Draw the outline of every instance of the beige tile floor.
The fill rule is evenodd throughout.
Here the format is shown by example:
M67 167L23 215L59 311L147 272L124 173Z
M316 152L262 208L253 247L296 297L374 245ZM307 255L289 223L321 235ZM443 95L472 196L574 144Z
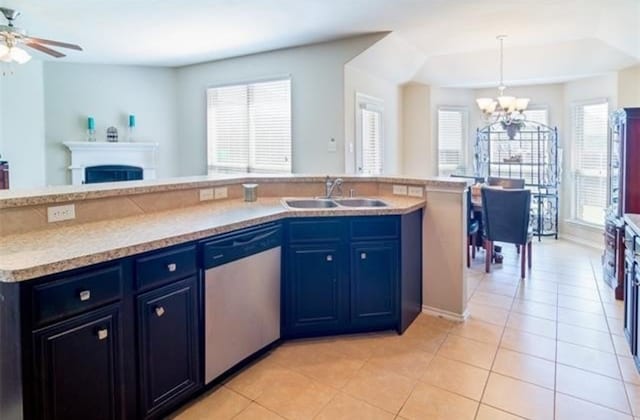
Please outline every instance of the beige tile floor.
M525 281L519 281L517 256L512 246L505 246L505 264L494 267L490 276L483 273L482 252L468 272L469 320L459 324L421 314L402 337L392 332L289 341L176 414L179 420L216 419L410 419L495 420L524 418L537 419L634 419L640 419L640 379L626 346L622 330L623 308L600 278L599 252L566 242L549 239L534 245L534 267Z

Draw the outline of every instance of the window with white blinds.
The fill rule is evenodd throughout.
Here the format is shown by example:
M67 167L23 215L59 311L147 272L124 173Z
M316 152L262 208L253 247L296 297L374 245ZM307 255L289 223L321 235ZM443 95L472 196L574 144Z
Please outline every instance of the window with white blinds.
M361 172L368 174L382 174L382 164L381 125L381 112L364 109L362 111L362 161Z
M573 105L573 161L575 177L575 192L574 219L591 224L604 225L604 212L606 205L607 189L608 105L607 101L600 101Z
M278 80L218 87L207 89L207 119L208 163L209 171L218 173L249 172L274 173L278 172L291 173L291 84L289 78Z
M466 170L466 158L468 113L467 109L443 108L438 109L438 174L441 176L448 176L454 173L464 174Z
M355 157L357 172L363 174L378 175L383 173L383 158L384 136L383 117L384 119L384 104L382 100L362 93L356 93L356 138Z
M525 129L530 128L534 129L538 127L529 123L534 122L539 123L545 125L549 125L548 120L548 110L545 108L537 108L535 109L528 109L522 112L526 116L525 125Z

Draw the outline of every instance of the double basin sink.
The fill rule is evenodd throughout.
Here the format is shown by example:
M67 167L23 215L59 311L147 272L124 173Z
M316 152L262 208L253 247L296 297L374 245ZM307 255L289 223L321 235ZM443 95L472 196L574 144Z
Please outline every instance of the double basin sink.
M327 209L340 207L353 208L371 208L388 207L389 205L385 202L379 199L361 198L339 198L335 199L319 198L309 198L307 199L283 199L284 204L290 208L305 209Z

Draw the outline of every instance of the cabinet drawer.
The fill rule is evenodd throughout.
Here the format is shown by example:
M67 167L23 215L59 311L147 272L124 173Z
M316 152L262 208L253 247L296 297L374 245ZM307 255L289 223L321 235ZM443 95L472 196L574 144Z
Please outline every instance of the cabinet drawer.
M122 294L123 280L122 268L119 264L70 276L70 277L36 286L32 290L33 314L33 324L39 326L54 320L70 316L99 306L120 299Z
M196 245L191 245L160 252L154 253L148 256L138 258L135 263L136 271L136 285L137 289L144 289L150 286L182 278L196 273L197 269Z
M350 220L350 239L355 240L384 239L393 239L399 237L399 230L400 226L398 217L394 216L372 216L368 217L363 217Z
M311 220L294 220L289 222L288 236L289 242L294 243L317 242L336 242L344 239L343 220L334 218L325 220L315 218Z

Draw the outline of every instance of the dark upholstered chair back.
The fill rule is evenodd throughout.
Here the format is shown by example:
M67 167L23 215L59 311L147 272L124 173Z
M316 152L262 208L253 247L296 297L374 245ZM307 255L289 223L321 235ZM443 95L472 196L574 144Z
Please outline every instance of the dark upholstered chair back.
M530 217L530 210L531 192L525 189L511 190L505 190L489 188L482 188L482 202L485 233L488 240L518 244L522 245L527 243Z
M510 178L488 177L488 186L499 186L505 189L525 189L525 180L518 178Z

